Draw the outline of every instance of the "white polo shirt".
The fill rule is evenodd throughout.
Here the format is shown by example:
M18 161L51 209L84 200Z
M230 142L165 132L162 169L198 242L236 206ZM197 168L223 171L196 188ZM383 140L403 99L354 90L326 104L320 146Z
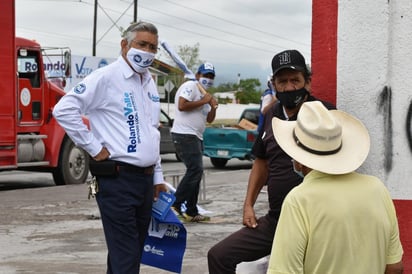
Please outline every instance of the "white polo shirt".
M163 176L160 163L160 134L158 129L160 110L160 100L156 86L149 72L141 76L133 71L121 55L116 61L93 72L59 100L53 111L53 115L75 144L83 148L92 156L98 155L104 145L109 151L112 159L143 167L155 165L154 184L163 183ZM90 123L90 131L84 123L82 115L86 115Z

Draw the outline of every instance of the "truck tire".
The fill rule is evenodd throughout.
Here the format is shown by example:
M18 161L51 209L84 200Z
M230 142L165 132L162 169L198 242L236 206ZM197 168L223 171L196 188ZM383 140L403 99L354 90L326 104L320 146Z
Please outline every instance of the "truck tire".
M89 157L87 153L82 149L74 145L74 144L69 138L65 138L60 153L58 165L52 172L54 181L56 185L60 185L79 184L85 183L88 176L89 170Z
M218 158L210 158L212 165L217 168L224 168L226 165L228 161L228 159Z

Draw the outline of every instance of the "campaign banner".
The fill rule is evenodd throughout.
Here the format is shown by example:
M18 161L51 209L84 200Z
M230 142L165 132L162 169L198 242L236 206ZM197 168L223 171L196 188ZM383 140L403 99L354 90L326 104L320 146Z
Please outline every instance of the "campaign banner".
M67 81L66 87L64 88L66 92L70 90L91 73L99 68L103 67L111 63L117 59L115 58L106 58L91 56L82 56L72 55L71 64L71 77L67 78L66 83Z
M69 65L66 65L64 55L56 55L58 54L49 56L44 55L43 57L45 74L48 80L52 82L61 88L66 92L70 91L75 86L94 71L115 61L118 58L107 58L92 56L69 55L71 61ZM150 67L149 69L157 86L157 80L159 75L163 75L166 73L159 72L156 68ZM159 96L164 99L166 93L164 86L158 86ZM171 81L168 85L169 90L173 89Z
M145 241L141 263L165 270L177 273L181 273L183 258L186 247L187 232L184 226L173 212L174 211L169 210L163 221L153 217L152 218L149 228L149 233Z

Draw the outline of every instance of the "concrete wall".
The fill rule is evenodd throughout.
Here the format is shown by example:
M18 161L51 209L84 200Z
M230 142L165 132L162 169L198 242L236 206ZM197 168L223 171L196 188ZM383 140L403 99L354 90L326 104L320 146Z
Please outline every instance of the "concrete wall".
M412 151L408 141L410 137L410 124L406 132L406 119L412 96L412 81L407 80L411 78L412 60L412 52L410 46L412 42L412 18L410 14L412 10L412 4L410 0L386 2L388 1L339 1L338 27L337 80L337 102L339 108L356 114L367 126L372 137L372 150L364 166L365 170L373 173L385 181L392 194L394 199L412 199Z
M366 0L362 1L344 0L313 0L312 49L313 88L315 95L334 100L338 108L353 114L365 123L371 135L371 151L360 171L380 177L390 191L396 206L400 226L402 243L405 251L404 259L406 267L405 273L412 273L412 115L412 0Z

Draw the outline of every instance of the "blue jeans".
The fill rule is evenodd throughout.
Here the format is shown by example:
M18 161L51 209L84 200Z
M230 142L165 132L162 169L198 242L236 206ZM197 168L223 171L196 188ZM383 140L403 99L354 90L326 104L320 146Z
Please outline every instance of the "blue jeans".
M193 216L198 214L197 206L199 190L203 172L203 142L197 136L189 134L182 134L172 133L172 137L178 156L182 160L186 167L186 172L178 186L175 195L176 199L173 206L180 209L182 203L186 202L186 214Z

